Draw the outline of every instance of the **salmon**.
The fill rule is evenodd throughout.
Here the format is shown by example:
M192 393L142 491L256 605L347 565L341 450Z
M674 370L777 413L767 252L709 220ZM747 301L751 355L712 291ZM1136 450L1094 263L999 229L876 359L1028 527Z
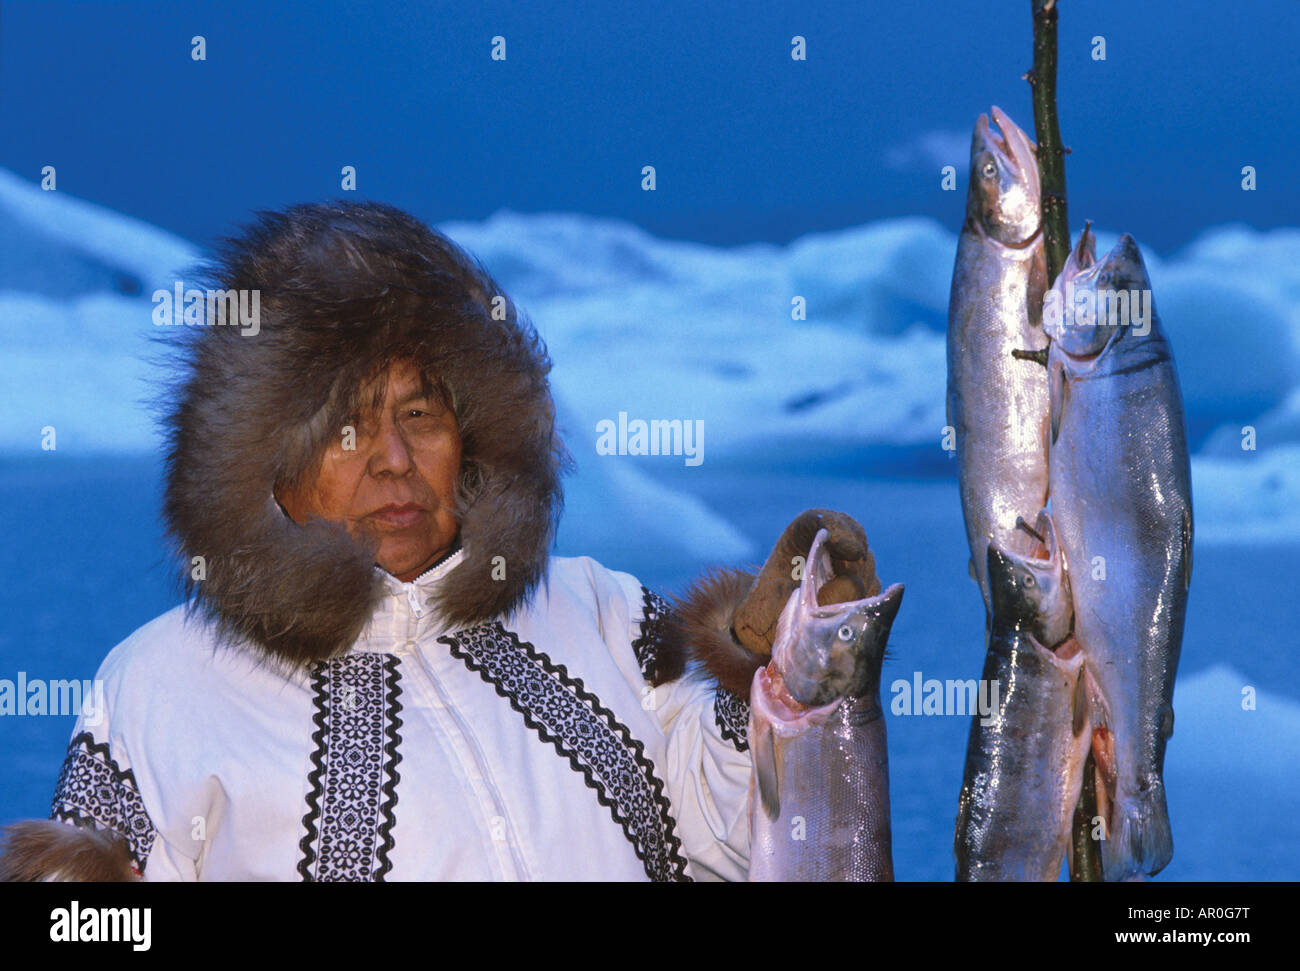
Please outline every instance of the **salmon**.
M1172 700L1192 571L1193 513L1188 447L1183 404L1172 351L1153 303L1149 278L1136 242L1126 233L1104 259L1096 262L1091 234L1086 228L1049 296L1043 322L1052 338L1049 359L1051 508L1072 583L1076 634L1085 656L1098 772L1098 812L1104 824L1100 852L1105 880L1143 879L1159 872L1172 858L1173 844L1163 777L1164 756L1174 722Z
M889 634L903 596L903 586L896 583L876 596L822 606L817 599L833 578L826 529L815 536L799 588L790 595L778 622L771 662L755 673L751 691L750 739L753 762L750 801L751 842L750 881L889 881L893 879L886 730L880 700L881 669Z
M971 727L954 841L958 882L1011 881L1056 881L1071 843L1073 813L1081 792L1084 766L1092 739L1083 674L1084 658L1072 633L1073 612L1069 581L1050 517L1045 512L1039 515L1036 530L1045 547L1042 557L1024 557L1005 552L995 542L988 545L987 564L993 607L983 678L997 686L997 709L987 719L976 714Z
M1037 351L1048 345L1040 324L1046 269L1040 221L1039 177L1033 145L1027 135L996 107L991 110L1001 136L990 130L987 116L981 115L973 132L966 218L960 235L950 295L947 340L947 418L954 431L961 501L971 555L971 574L980 586L987 613L991 610L986 551L991 540L1010 552L1029 552L1027 536L1015 528L1018 519L1032 520L1048 502L1048 389L1046 372L1041 364L1012 357L1012 350Z

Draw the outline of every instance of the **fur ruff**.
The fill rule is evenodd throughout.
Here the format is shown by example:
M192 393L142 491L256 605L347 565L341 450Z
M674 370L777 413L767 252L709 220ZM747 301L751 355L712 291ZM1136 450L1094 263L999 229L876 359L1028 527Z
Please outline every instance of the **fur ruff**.
M683 645L689 659L697 664L697 670L712 677L721 687L748 701L754 673L768 662L769 658L750 651L737 640L732 629L734 615L754 587L754 575L734 569L715 569L697 579L682 597L677 599L672 623L675 641Z
M120 882L137 880L125 839L115 831L84 828L47 820L14 823L5 829L0 859L0 882Z
M521 605L543 578L562 503L560 476L570 461L556 432L548 381L549 359L537 333L480 265L445 237L399 210L378 203L334 203L264 213L238 238L225 240L203 272L207 289L260 290L260 334L245 336L231 325L187 328L182 343L183 378L166 418L169 437L164 516L193 606L214 622L223 642L250 641L271 661L291 667L338 655L356 640L384 589L370 553L338 526L317 520L298 526L278 507L273 490L314 474L324 448L359 409L358 393L364 380L395 359L408 358L448 390L464 450L456 511L466 556L442 584L436 608L453 624L472 624L507 615ZM192 580L191 560L205 557L206 578ZM492 579L492 560L504 556L506 580Z

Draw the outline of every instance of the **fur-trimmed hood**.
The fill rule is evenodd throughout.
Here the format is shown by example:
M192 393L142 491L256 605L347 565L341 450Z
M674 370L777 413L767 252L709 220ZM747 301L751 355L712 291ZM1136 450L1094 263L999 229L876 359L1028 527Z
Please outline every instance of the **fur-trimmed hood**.
M288 519L274 498L274 489L313 472L324 447L346 422L365 377L396 358L410 358L449 389L463 445L457 508L464 557L438 587L434 607L452 624L471 624L506 615L522 604L543 578L562 503L560 474L569 461L556 432L548 382L549 358L535 331L482 267L449 240L398 209L375 203L333 203L263 213L239 238L226 239L204 271L206 289L260 292L258 329L224 325L184 328L182 383L171 400L164 515L194 606L215 622L224 640L250 640L270 659L296 666L344 652L360 634L385 586L371 556L340 527L316 519L302 526Z

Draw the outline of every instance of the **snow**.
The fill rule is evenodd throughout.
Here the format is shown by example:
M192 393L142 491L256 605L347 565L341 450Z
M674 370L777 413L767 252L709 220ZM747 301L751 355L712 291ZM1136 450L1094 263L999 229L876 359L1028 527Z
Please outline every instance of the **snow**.
M1300 445L1289 444L1256 453L1249 459L1194 458L1192 466L1196 543L1269 542L1295 543L1300 533Z
M1291 768L1300 762L1300 704L1272 692L1227 665L1218 665L1178 680L1174 701L1177 722L1166 760L1165 782L1175 841L1175 857L1159 878L1163 880L1295 880L1300 873L1300 833L1293 823L1300 811L1300 777Z
M154 226L75 198L64 191L45 191L5 169L0 169L0 237L4 258L0 289L33 289L56 296L80 290L82 285L108 270L128 279L119 281L122 289L143 288L145 299L155 288L168 286L176 276L192 266L198 253L190 244ZM53 283L60 289L43 290Z
M581 469L574 496L621 488L628 510L666 502L687 516L687 496L653 489L644 474L665 456L604 463L595 451L596 423L618 417L703 421L707 460L763 466L879 464L921 475L951 474L939 445L944 415L946 306L956 235L929 219L907 218L805 236L785 246L762 244L730 248L659 239L627 223L572 214L502 212L480 223L449 223L439 227L479 257L531 317L552 350L554 392L566 411L566 437ZM39 448L43 428L56 428L58 447L82 453L148 453L160 443L146 403L166 394L165 375L156 369L151 292L169 286L202 255L187 243L146 224L0 172L0 216L6 259L0 290L6 352L0 364L0 453L23 454ZM1207 441L1194 466L1199 537L1211 543L1264 535L1300 539L1300 491L1281 448L1300 437L1300 302L1300 230L1210 229L1173 258L1146 253L1160 312L1175 351L1194 442ZM720 549L741 549L725 519L711 513L697 525ZM1240 427L1258 420L1258 452L1240 451ZM1117 235L1099 231L1098 251L1108 249ZM806 319L793 319L794 298L803 299Z

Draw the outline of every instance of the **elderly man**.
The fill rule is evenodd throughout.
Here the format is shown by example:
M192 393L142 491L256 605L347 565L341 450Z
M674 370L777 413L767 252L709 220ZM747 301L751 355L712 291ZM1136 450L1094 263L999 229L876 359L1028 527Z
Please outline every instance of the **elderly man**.
M550 557L566 456L554 428L546 354L534 332L484 270L447 239L400 211L377 204L336 204L265 214L243 237L228 242L211 267L212 287L261 291L261 329L198 328L184 347L187 369L170 417L165 517L187 580L189 601L138 629L104 660L107 717L77 726L55 793L52 820L11 826L0 871L7 879L274 880L744 879L748 848L747 689L765 661L778 613L793 585L788 566L822 525L830 530L838 567L856 594L878 590L864 535L849 517L812 510L786 530L761 577L722 571L696 584L678 611L630 577L585 558Z

